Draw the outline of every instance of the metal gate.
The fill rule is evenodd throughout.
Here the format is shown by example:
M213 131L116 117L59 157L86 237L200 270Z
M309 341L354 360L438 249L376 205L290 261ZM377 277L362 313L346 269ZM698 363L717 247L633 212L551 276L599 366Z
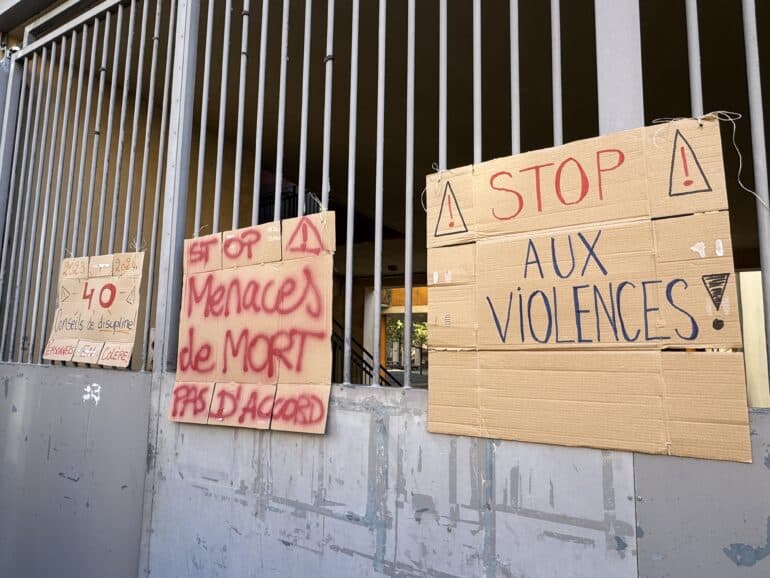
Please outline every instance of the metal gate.
M0 341L0 359L21 362L40 362L55 307L59 263L66 257L141 250L148 251L149 269L146 283L147 301L138 321L142 341L132 367L147 367L153 324L163 184L176 3L159 0L108 0L37 39L28 38L23 47L12 56L2 135L2 200L8 199L2 227L2 260L0 271L2 334Z

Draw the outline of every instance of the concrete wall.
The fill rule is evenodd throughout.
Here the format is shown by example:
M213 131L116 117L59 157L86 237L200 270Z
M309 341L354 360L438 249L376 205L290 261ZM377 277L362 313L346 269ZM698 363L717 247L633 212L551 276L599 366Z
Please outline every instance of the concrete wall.
M138 574L142 499L145 476L150 379L148 374L104 370L0 364L0 576L7 578L79 577L84 578L135 578Z
M635 456L635 475L637 499L637 525L639 529L639 577L644 578L671 576L765 578L770 575L770 410L753 410L751 416L751 432L753 464L749 465L690 459L673 459L660 456L639 455Z
M458 576L627 578L644 577L750 578L770 576L770 412L754 411L751 416L754 463L750 465L443 436L427 433L427 392L334 386L327 436L322 437L176 424L164 419L174 375L152 379L148 374L79 368L0 365L0 575L7 578L178 576Z
M177 424L160 419L155 458L156 469L151 526L145 523L146 557L141 561L150 576L429 576L636 577L636 549L632 457L626 454L451 437L427 434L426 392L334 386L327 436L321 437ZM162 383L161 407L167 408L173 375Z

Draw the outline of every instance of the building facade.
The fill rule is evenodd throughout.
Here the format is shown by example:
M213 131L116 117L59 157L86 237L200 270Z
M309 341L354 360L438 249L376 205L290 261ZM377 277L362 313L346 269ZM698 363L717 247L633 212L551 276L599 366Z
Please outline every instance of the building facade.
M4 56L0 64L0 236L2 240L0 366L0 576L491 576L540 577L767 576L770 572L770 428L766 315L770 290L770 220L766 153L770 6L751 0L575 0L296 1L244 0L0 1ZM751 465L429 434L426 430L430 361L421 341L428 299L423 191L427 173L713 110L724 111L723 137L735 263L739 275L753 451ZM183 239L323 210L337 213L334 277L333 389L325 437L175 424L166 418L175 372ZM133 362L124 372L42 360L56 304L56 282L63 257L145 250L146 264Z

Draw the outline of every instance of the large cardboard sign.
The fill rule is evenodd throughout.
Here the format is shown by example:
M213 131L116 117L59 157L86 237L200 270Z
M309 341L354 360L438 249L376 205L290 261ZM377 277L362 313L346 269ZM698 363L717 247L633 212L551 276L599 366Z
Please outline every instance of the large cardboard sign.
M321 434L325 432L331 383L332 284L335 223L333 211L187 240L184 251L184 286L180 318L177 375L169 410L169 419L173 421Z
M678 121L497 160L428 177L428 225L429 345L431 352L429 430L435 432L742 461L751 461L742 352L742 341L718 121L707 119Z
M134 347L144 256L144 252L139 252L64 259L60 266L58 304L54 318L52 330L43 355L44 359L54 361L69 361L117 367L128 367Z

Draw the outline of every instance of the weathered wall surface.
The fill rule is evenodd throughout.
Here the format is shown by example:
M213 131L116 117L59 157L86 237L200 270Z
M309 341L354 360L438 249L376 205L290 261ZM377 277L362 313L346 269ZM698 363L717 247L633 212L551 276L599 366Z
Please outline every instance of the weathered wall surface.
M323 437L174 424L161 417L156 451L152 519L143 526L149 546L142 562L151 576L392 576L633 577L637 573L632 458L626 454L482 440L427 434L427 392L334 386L327 436ZM163 382L161 407L166 410L173 380L173 375Z
M752 465L689 459L673 459L659 456L639 455L635 456L635 471L639 536L639 574L640 578L673 577L722 578L734 576L745 578L765 578L770 575L770 410L755 410L751 414Z
M334 387L328 433L325 437L173 424L164 419L174 375L156 381L151 404L150 375L106 370L0 364L0 576L31 578L54 576L109 577L391 576L610 577L764 577L770 575L770 412L751 414L754 463L750 465L482 440L426 433L426 391ZM149 425L151 452L147 451L148 412L158 404L162 417ZM141 492L147 476L143 521ZM140 527L144 548L139 556Z
M10 578L76 577L83 578L135 578L138 574L141 514L146 465L146 447L150 384L150 374L104 370L0 364L0 576Z

